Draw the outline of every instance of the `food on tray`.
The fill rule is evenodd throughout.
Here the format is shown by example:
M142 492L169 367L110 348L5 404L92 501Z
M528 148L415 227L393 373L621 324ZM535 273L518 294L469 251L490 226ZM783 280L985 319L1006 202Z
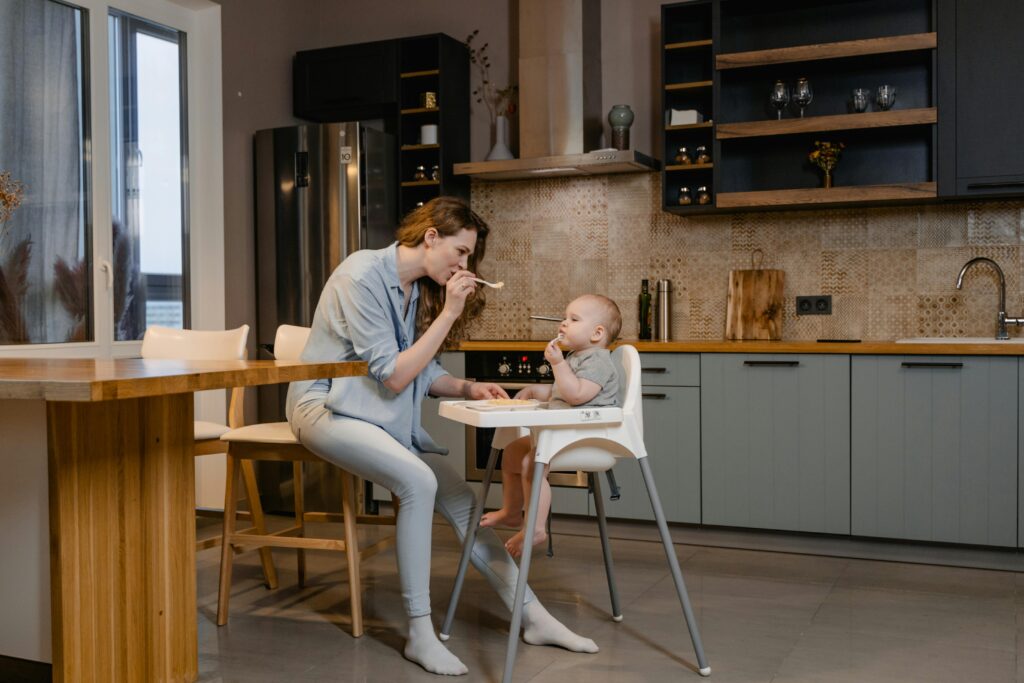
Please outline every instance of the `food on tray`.
M491 399L486 401L487 405L498 406L521 406L534 404L536 402L531 399Z

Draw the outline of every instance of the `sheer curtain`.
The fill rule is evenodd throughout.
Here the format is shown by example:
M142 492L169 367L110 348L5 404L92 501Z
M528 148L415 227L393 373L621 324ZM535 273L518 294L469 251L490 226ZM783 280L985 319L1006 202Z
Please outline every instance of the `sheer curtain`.
M0 244L0 269L4 270L0 291L0 344L82 341L93 339L91 292L91 260L87 168L84 149L88 135L86 69L83 59L82 29L86 12L51 0L1 0L0 5L0 167L24 184L24 200L8 223Z

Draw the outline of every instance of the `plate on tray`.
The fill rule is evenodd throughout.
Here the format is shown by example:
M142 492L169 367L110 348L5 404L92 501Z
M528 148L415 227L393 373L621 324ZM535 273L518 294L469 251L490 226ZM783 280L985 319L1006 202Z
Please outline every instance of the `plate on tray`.
M490 400L468 401L463 404L468 408L481 411L525 410L531 410L546 406L546 402L542 402L534 399L488 399Z

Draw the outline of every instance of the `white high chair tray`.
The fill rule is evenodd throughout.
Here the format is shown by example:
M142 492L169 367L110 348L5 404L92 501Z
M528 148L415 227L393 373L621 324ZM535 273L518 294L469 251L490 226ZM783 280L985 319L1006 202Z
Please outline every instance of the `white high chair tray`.
M539 408L528 410L510 408L504 409L491 409L484 411L468 406L476 401L440 401L439 416L475 427L523 427L546 426L568 426L586 424L610 424L623 422L623 410L618 407L598 407L557 409Z

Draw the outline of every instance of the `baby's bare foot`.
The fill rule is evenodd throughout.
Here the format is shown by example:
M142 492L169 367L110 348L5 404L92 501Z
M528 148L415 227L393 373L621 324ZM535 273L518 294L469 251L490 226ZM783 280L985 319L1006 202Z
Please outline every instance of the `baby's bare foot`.
M523 516L521 511L508 511L503 508L496 511L485 513L482 517L480 523L480 527L502 527L519 529L522 526Z
M518 559L522 554L523 547L525 536L524 531L520 530L506 542L505 547L511 556ZM542 528L534 531L532 541L533 546L541 545L547 541L547 532Z

